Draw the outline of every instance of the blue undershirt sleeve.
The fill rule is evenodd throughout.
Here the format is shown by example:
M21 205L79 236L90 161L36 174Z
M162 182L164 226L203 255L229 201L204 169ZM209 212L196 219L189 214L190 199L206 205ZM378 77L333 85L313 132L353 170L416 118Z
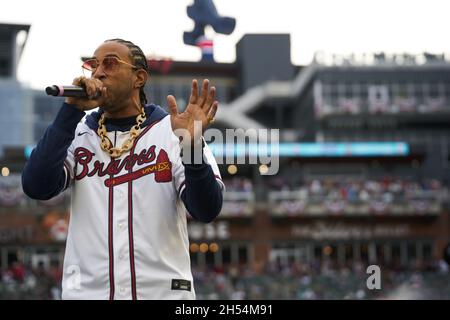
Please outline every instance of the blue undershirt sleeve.
M199 164L184 164L185 170L185 188L181 195L181 198L187 210L193 218L202 222L208 223L214 220L221 211L223 199L222 189L216 179L213 171L210 165L205 163Z
M31 198L39 200L48 200L60 193L65 187L67 178L64 169L64 161L67 156L67 151L74 138L77 125L84 116L85 112L78 109L75 106L64 103L63 104L54 121L46 130L44 134L31 154L29 159L26 164L22 173L22 185L24 193Z

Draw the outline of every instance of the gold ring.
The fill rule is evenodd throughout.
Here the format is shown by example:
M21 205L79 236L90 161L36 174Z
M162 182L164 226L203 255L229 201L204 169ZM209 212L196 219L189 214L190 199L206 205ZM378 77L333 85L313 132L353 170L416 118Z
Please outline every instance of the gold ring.
M212 117L209 121L209 123L213 123L215 120L214 116L213 119Z

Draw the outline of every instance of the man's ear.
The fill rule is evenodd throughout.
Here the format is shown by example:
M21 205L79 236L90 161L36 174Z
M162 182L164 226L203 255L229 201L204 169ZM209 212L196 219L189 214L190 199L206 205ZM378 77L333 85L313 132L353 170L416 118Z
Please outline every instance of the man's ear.
M144 86L148 78L148 73L142 69L141 69L137 71L136 74L135 88L139 88Z

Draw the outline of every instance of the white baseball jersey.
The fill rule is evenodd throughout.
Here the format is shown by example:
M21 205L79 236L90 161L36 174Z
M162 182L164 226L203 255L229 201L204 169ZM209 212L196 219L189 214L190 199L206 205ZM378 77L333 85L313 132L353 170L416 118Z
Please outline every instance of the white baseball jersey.
M136 139L132 149L114 160L100 146L100 137L84 123L79 123L64 166L67 179L70 183L72 197L68 235L65 254L62 298L70 299L195 299L195 294L190 264L186 211L180 196L184 188L184 167L181 161L179 141L172 131L170 117L166 116L146 127ZM205 145L204 154L222 188L219 169L209 147ZM120 146L129 136L129 132L112 131L107 134L115 146Z

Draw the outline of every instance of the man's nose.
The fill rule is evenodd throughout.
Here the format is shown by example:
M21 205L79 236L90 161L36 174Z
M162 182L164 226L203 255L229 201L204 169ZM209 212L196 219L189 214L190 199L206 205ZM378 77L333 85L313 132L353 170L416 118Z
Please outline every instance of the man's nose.
M99 79L105 77L106 75L104 71L103 64L99 64L99 65L92 73L91 77L93 78L97 78Z

